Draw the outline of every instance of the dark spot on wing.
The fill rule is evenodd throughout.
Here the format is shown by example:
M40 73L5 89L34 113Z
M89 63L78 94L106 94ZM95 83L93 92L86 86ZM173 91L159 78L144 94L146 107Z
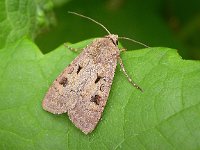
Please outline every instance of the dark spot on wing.
M95 81L95 85L98 81L99 83L99 81L102 77L97 75L97 77Z
M97 105L99 105L101 98L99 95L94 95L96 96L92 96L90 101L93 102Z
M79 73L82 68L80 65L78 66L77 75Z
M101 84L100 88L100 92L101 90L103 92L105 89L105 85L103 84Z
M60 83L63 87L67 87L66 86L68 83L68 79L65 77L64 77L59 81L59 85Z

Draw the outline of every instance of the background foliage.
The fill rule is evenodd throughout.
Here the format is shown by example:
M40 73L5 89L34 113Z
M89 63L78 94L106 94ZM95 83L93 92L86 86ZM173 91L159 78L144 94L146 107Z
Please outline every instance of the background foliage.
M190 2L183 0L148 0L144 1L138 0L103 0L91 1L93 0L85 1L70 1L65 3L65 5L59 3L60 1L55 0L54 11L57 22L56 26L50 28L49 32L45 32L36 38L36 42L44 53L55 48L62 43L68 41L73 43L81 40L99 36L99 37L103 36L107 33L97 26L97 25L82 18L77 17L67 13L67 11L75 11L89 16L104 24L112 33L136 39L141 41L153 47L158 46L168 47L178 49L179 53L183 58L190 59L200 59L200 53L199 49L200 45L199 39L200 31L200 0L191 0ZM123 41L124 46L130 49L142 48L137 45Z
M138 0L131 1L125 0L90 1L40 0L35 1L29 0L0 0L0 123L0 149L96 149L186 149L200 149L200 70L200 62L186 59L199 59L199 29L200 24L199 9L199 1L160 1L156 0L143 2ZM83 47L92 41L84 39L100 36L105 36L105 32L95 24L67 13L68 10L80 12L101 22L113 33L137 39L153 47L153 48L134 50L142 47L128 42L121 42L129 50L121 54L125 66L130 76L144 89L144 93L134 89L117 66L116 72L108 102L101 120L94 132L86 136L73 125L66 115L53 115L43 110L41 106L42 99L52 82L60 73L77 55L63 46L64 42L82 42L71 45L73 47Z

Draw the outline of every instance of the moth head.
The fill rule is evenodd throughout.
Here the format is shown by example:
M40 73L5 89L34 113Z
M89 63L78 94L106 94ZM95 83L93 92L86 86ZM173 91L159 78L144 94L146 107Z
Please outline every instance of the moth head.
M118 35L112 34L110 34L104 37L108 38L112 41L115 46L119 45L118 44Z

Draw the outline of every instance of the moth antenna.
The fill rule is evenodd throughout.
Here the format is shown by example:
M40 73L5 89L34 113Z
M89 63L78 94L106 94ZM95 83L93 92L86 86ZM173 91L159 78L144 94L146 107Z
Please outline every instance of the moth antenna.
M118 39L123 39L128 40L143 46L149 48L147 47L150 47L145 44L141 42L134 40L130 38L124 37L118 37Z
M99 25L103 28L105 28L103 29L107 31L106 32L110 35L111 34L106 27L102 24L91 18L75 12L68 11L68 13L76 15L87 19L90 20L95 23Z
M119 57L118 56L118 60L121 68L123 72L127 78L130 83L137 89L138 89L142 92L143 92L142 88L141 88L133 81L132 80L127 73L125 69L121 58Z

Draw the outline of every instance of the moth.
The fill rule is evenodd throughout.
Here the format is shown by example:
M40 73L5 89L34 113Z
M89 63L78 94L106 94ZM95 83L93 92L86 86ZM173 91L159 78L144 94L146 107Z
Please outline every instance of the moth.
M87 134L93 131L98 123L101 117L107 101L111 87L117 63L119 63L123 72L131 84L138 89L142 91L142 89L134 82L131 79L124 68L124 66L120 57L120 50L118 47L118 38L126 39L143 45L147 47L146 45L134 40L124 37L118 37L118 35L112 34L101 24L93 19L75 12L68 12L90 20L96 23L105 29L109 34L103 37L95 39L93 42L83 49L83 50L64 70L55 80L51 86L46 94L42 103L43 109L54 114L58 114L67 113L70 119L76 127L80 129L83 133Z

